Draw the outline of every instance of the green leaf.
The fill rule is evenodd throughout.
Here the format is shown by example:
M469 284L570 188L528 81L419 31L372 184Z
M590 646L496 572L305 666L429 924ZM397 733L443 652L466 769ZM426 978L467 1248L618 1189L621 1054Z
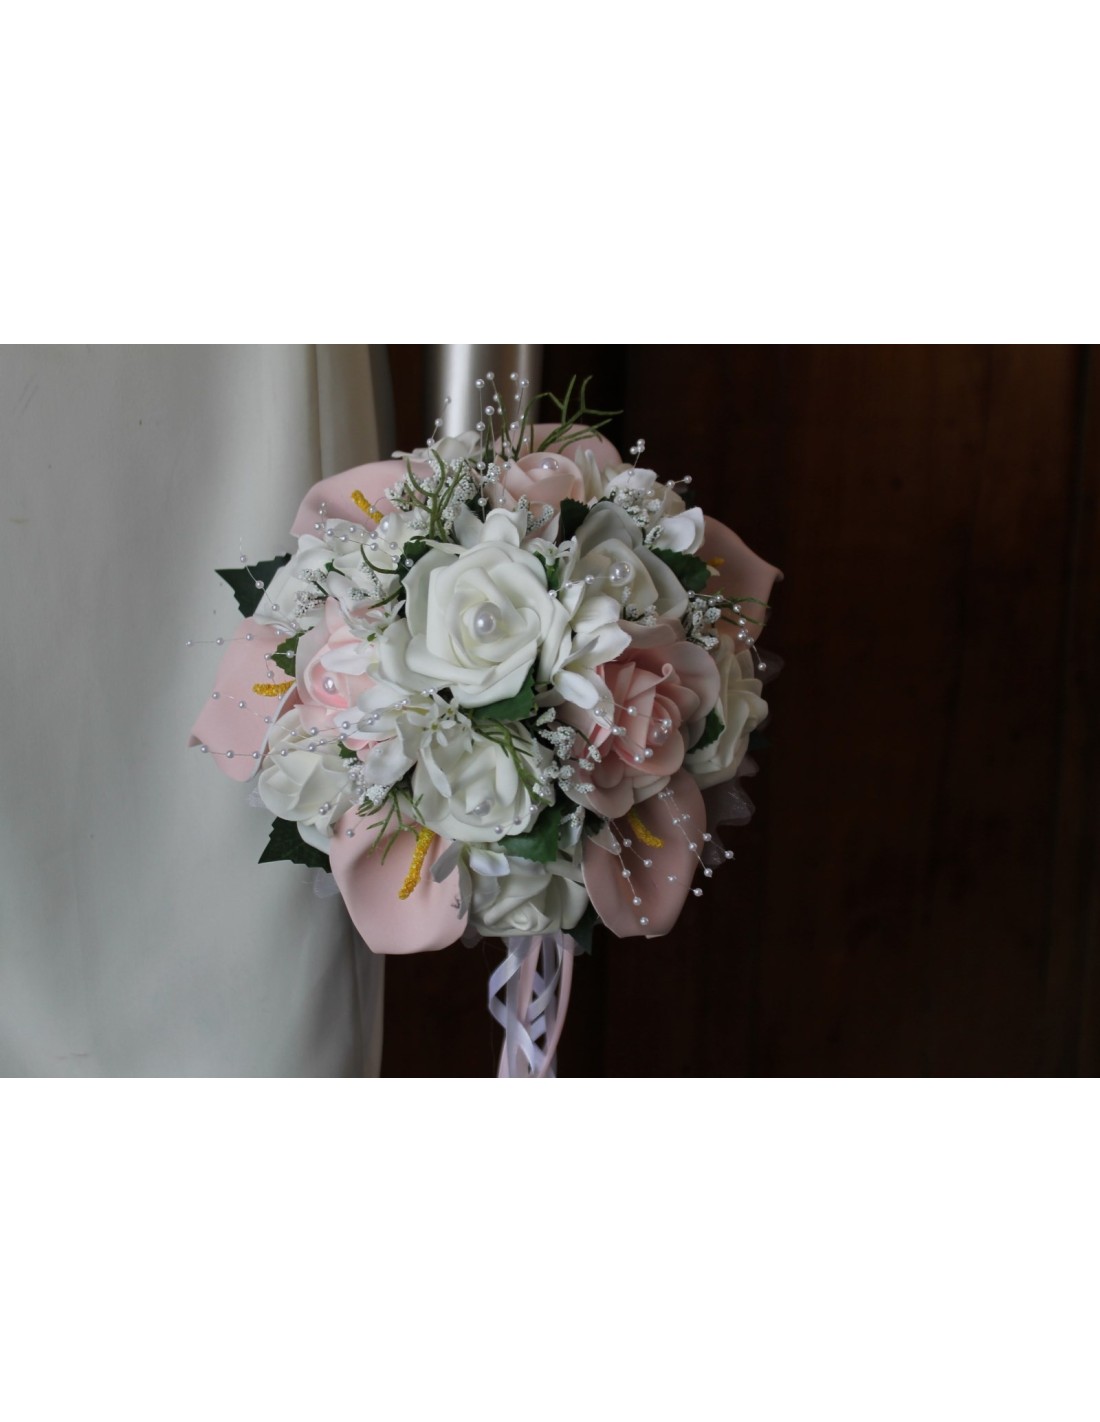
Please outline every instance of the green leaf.
M242 616L251 617L259 605L265 588L270 582L277 570L290 561L290 553L269 560L248 566L216 570L218 576L227 582L233 591ZM262 583L263 587L255 587L256 582Z
M528 673L525 681L519 692L509 698L480 707L470 708L470 715L476 721L496 720L503 721L523 721L535 711L534 680L533 668Z
M685 588L690 591L699 592L704 590L710 576L707 564L701 559L692 555L668 549L656 547L648 550L662 559L671 569Z
M298 632L280 643L272 657L275 664L283 671L291 677L296 676L296 650L303 632Z
M269 841L258 862L262 863L288 861L312 868L331 869L328 856L303 840L294 822L276 818L273 825Z
M558 543L571 539L589 512L588 505L578 500L567 498L561 502Z
M556 805L549 807L540 814L532 830L526 833L506 836L500 841L500 850L505 854L543 863L555 862L558 854L558 842L562 813L561 808Z
M406 572L422 557L429 551L430 545L428 541L421 538L408 540L403 546L400 558L402 576Z
M690 749L691 753L707 747L717 741L725 728L724 724L716 708L712 708L705 720L702 733L696 743Z
M337 751L340 757L346 760L355 761L359 760L358 753L341 742L337 744Z
M593 948L593 933L595 928L601 922L593 905L589 902L580 920L572 929L566 930L574 939L582 953L591 953Z

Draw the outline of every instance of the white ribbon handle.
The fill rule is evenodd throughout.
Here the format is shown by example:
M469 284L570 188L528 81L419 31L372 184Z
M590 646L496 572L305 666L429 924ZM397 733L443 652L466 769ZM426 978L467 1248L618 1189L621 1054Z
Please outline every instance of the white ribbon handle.
M488 1010L505 1031L498 1077L551 1077L555 1075L555 1057L566 1015L570 992L575 944L571 936L558 932L552 935L507 938L507 955L490 977L488 988Z

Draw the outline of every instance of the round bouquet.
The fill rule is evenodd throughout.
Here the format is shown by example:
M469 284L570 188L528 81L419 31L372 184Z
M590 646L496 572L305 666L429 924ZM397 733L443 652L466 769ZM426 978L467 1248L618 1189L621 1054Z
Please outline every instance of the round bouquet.
M330 871L361 936L376 953L413 953L489 935L507 940L507 956L490 981L490 1007L506 1029L501 1074L550 1073L568 996L573 953L588 947L597 922L619 937L667 934L686 900L732 854L717 840L718 825L745 820L752 807L738 787L750 734L766 714L757 641L776 571L691 501L690 477L669 484L641 465L642 441L626 463L600 432L600 416L566 393L557 425L532 424L520 381L512 420L489 376L484 418L472 432L323 480L305 497L291 530L299 542L293 555L224 572L246 617L226 648L214 688L190 740L236 780L258 775L258 797L276 819L263 861L286 859Z

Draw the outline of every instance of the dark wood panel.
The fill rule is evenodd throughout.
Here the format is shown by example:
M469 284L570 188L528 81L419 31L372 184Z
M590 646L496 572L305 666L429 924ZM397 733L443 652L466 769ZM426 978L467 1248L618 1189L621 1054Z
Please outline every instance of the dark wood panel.
M593 369L596 402L622 404L619 445L645 435L648 461L665 476L691 473L705 506L785 570L767 639L788 664L768 693L772 711L754 787L758 817L732 840L738 859L665 941L605 941L579 965L560 1067L566 1074L1005 1073L1096 1071L1100 1037L1100 971L1097 952L1097 714L1100 587L1100 378L1078 348L555 347L546 349L546 384ZM484 999L486 948L394 962L387 980L387 1072L485 1072L494 1058Z

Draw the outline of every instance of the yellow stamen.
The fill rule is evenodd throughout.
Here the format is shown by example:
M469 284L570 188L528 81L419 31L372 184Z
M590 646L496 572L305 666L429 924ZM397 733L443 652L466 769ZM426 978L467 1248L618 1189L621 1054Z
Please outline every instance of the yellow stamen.
M414 852L408 873L398 893L398 897L403 900L407 899L419 884L424 861L430 846L435 837L435 833L426 828L421 828L418 833Z
M644 824L637 813L633 810L628 813L627 819L631 828L644 845L653 848L664 848L664 841L652 833Z
M708 560L710 565L719 569L724 567L726 561L724 557L716 556Z
M295 686L295 682L292 680L278 683L268 682L254 684L252 690L254 694L266 697L281 697Z
M360 490L353 490L350 496L352 500L356 505L367 517L376 521L380 521L381 516Z

